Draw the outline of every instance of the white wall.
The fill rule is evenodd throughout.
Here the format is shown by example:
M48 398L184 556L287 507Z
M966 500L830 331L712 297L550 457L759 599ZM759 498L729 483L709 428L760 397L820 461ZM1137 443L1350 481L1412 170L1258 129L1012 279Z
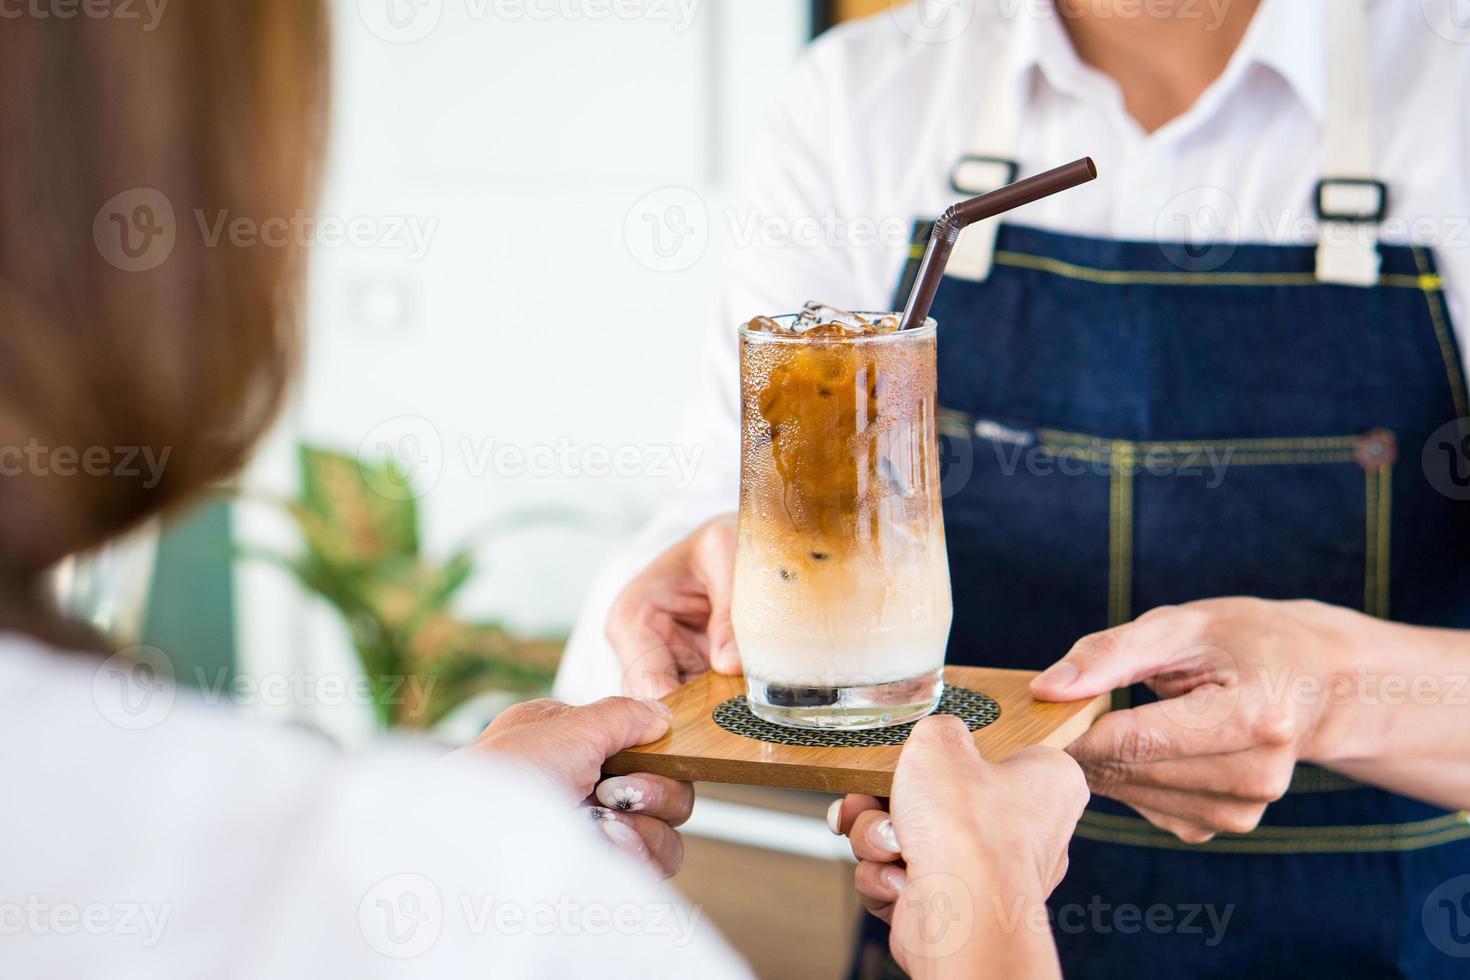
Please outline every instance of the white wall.
M672 446L693 366L714 308L724 247L718 232L697 262L682 252L665 272L646 220L676 222L691 199L717 212L740 169L740 154L808 34L806 1L785 0L337 0L335 125L324 217L356 223L360 244L339 245L324 225L313 250L309 364L299 401L251 474L254 484L288 490L295 482L291 444L303 437L351 450L398 449L418 463L430 550L447 550L489 519L524 506L555 506L590 515L590 525L522 534L487 546L487 572L466 595L467 612L503 617L530 630L567 628L598 563L650 511L670 476L580 476L558 460L550 476L516 475L512 455L495 464L494 450L566 454L580 467L589 448ZM321 609L305 610L292 586L271 569L245 568L240 584L240 650L248 670L341 669L348 654L338 623ZM242 536L253 541L291 541L271 515L250 508L242 516Z

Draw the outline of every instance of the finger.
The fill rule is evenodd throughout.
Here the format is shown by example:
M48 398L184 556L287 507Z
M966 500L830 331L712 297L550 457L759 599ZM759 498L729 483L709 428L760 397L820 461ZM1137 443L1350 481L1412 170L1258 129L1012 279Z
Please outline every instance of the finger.
M1260 735L1254 732L1249 710L1242 702L1239 689L1205 685L1182 696L1104 715L1091 729L1066 750L1084 767L1100 762L1135 766L1168 760L1233 753L1262 744Z
M868 910L886 921L885 910L891 914L891 907L897 902L906 886L906 871L901 865L860 862L854 872L855 887L862 902Z
M883 802L876 797L858 794L850 794L834 801L829 808L827 818L828 825L834 834L841 836L849 832L855 819L862 813L869 810L882 810L886 808Z
M1146 810L1169 821L1171 825L1164 828L1184 839L1175 827L1182 826L1211 833L1248 834L1258 826L1265 809L1263 804L1243 803L1170 790L1140 787L1127 787L1116 791L1114 798L1142 812Z
M1207 843L1217 835L1205 827L1193 824L1170 815L1141 806L1132 807L1152 825L1173 835L1185 843L1197 845Z
M648 846L639 833L627 823L619 819L619 815L605 808L593 806L588 808L587 813L594 823L620 851L640 861L650 861Z
M613 811L641 813L676 827L687 821L692 811L694 800L693 784L650 774L639 773L607 779L598 785L595 792L597 802Z
M660 572L648 580L648 572L627 587L614 603L609 613L605 634L618 656L622 667L624 692L635 697L660 697L677 688L684 677L705 670L708 660L708 641L703 629L691 629L685 622L693 621L703 625L708 611L708 599L691 579L683 591L667 582L665 573ZM659 564L668 561L667 557L660 557Z
M586 705L567 709L570 715L605 759L625 749L655 741L669 730L672 713L668 706L657 700L610 697Z
M706 526L694 550L693 571L708 598L709 608L707 627L710 666L716 671L726 674L738 674L742 670L731 619L731 611L737 532L737 519L732 515L716 519Z
M624 693L635 697L661 697L675 689L687 679L705 671L708 666L708 641L703 631L681 625L672 614L664 611L639 612L637 621L609 621L607 635L619 657L622 667Z
M1198 614L1184 607L1158 610L1136 621L1082 638L1062 659L1032 681L1031 692L1038 699L1054 701L1079 700L1127 686L1164 671L1177 671L1185 668L1187 661L1207 658L1210 649L1199 645L1195 638L1204 619Z
M640 632L633 639L623 639L609 627L609 635L615 649L623 660L623 691L628 697L645 698L659 698L675 691L680 685L680 674L671 647L656 637ZM638 650L642 652L632 656L623 656L625 650Z
M665 877L671 877L679 871L683 863L684 847L682 836L664 821L643 814L617 813L615 819L631 828L643 842L649 862Z
M899 860L901 853L899 838L889 814L881 810L868 810L860 814L853 823L848 835L854 856L859 860L881 863L891 863Z
M1285 752L1277 758L1252 749L1238 752L1133 765L1103 760L1084 764L1089 785L1099 792L1107 793L1109 789L1127 785L1176 790L1217 797L1251 802L1270 803L1284 796L1290 784L1292 760Z
M682 863L683 843L680 835L662 821L639 814L620 813L601 807L593 807L589 809L589 816L619 850L633 858L657 868L663 876L669 877L677 872Z

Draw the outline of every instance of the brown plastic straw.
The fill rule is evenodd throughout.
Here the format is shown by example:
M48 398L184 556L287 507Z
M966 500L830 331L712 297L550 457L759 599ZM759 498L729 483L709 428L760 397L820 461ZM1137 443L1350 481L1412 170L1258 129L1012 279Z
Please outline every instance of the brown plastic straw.
M987 194L957 204L949 208L934 226L916 281L909 298L900 329L909 329L923 324L927 319L954 245L963 229L971 224L997 215L1097 178L1097 169L1091 158L1083 158L1071 163L1013 183Z

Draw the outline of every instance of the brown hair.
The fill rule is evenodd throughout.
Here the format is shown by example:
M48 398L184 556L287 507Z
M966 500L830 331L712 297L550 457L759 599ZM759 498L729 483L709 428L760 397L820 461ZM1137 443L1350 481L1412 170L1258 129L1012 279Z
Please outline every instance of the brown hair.
M40 585L44 571L64 556L95 546L150 516L197 496L241 466L251 446L273 418L293 370L302 255L296 245L237 244L205 233L220 213L257 222L288 218L312 205L327 93L326 16L320 0L185 0L164 7L155 21L122 18L123 7L104 5L106 16L45 17L32 8L0 29L0 352L0 627L45 632Z

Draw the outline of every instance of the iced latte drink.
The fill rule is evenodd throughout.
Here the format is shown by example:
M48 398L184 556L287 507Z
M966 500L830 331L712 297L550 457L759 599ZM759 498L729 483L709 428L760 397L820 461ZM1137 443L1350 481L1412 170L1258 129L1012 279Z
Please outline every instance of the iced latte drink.
M763 719L788 726L854 729L881 727L913 720L933 711L942 689L942 669L952 610L941 510L935 422L937 336L933 322L900 333L896 317L812 310L798 316L756 319L740 329L743 435L739 533L732 612L751 708Z

